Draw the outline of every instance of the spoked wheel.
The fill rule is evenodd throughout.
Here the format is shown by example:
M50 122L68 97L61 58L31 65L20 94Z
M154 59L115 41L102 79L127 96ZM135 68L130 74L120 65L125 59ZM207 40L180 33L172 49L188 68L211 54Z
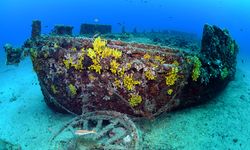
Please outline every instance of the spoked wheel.
M51 149L56 150L54 149L65 150L100 150L125 150L130 149L135 150L139 149L139 135L135 125L126 115L117 112L111 111L98 111L94 112L86 113L74 119L68 123L52 138L51 145Z

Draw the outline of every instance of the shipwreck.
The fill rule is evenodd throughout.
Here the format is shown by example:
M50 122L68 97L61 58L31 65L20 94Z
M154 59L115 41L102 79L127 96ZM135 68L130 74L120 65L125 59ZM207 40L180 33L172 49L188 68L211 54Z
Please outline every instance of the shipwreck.
M155 117L164 112L197 104L202 103L212 98L225 88L228 83L233 79L236 71L236 57L239 49L237 43L231 37L229 33L226 29L220 29L218 26L204 25L203 33L201 41L189 41L187 37L184 33L168 32L133 33L111 34L111 26L106 25L92 27L90 24L82 25L81 36L73 36L72 31L73 27L69 26L56 26L51 34L47 35L41 35L41 22L37 20L32 23L31 37L25 41L22 47L18 48L14 48L9 44L4 46L7 56L7 64L17 64L25 56L30 56L42 90L46 104L52 109L59 112L65 112L80 115L77 121L91 120L89 113L97 120L94 127L101 126L104 119L115 120L119 118L123 125L122 130L125 128L130 131L123 136L123 143L128 141L127 146L134 146L138 137L135 127L127 118L121 117L124 114L130 117L141 117L150 118ZM98 36L92 37L83 35L88 33L88 29L91 34L96 34L95 30L98 30ZM135 41L146 37L146 42ZM109 141L109 143L117 143L118 139ZM134 140L134 144L128 143ZM88 121L85 125L92 121ZM90 127L84 126L89 129Z

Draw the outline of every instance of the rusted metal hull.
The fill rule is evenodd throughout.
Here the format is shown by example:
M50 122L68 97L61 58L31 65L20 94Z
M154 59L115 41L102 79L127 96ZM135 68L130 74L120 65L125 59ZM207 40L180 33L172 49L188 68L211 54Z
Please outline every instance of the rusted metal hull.
M57 36L43 36L37 35L24 43L22 49L29 49L34 69L36 71L46 103L54 110L79 114L86 112L105 110L110 110L119 112L134 116L152 117L166 111L202 102L209 98L213 97L218 91L222 90L229 81L233 79L235 73L236 57L238 51L238 47L234 40L230 37L227 31L222 30L215 26L207 26L205 28L202 42L201 53L195 52L187 52L176 48L164 47L139 43L130 43L117 40L106 40L99 37L94 39L79 37ZM213 38L219 41L213 43ZM222 42L225 44L215 45Z

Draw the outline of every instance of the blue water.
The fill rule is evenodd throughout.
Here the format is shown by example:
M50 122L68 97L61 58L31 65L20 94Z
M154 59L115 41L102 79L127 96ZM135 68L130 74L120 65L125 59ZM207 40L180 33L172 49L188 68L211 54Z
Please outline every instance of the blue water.
M73 33L78 34L80 29L80 24L85 23L112 24L113 32L121 32L121 25L125 26L127 31L131 31L136 27L139 32L144 31L171 29L195 33L201 38L203 26L206 23L216 25L223 28L227 28L232 36L237 42L240 47L238 60L244 60L244 64L238 63L239 72L237 80L241 80L242 75L247 75L242 71L249 70L249 65L246 65L250 60L250 44L250 0L162 0L0 0L0 70L4 71L9 69L3 69L5 61L5 54L2 46L6 43L10 43L15 46L20 46L26 39L30 37L31 26L32 20L38 19L42 21L42 33L49 33L55 24L62 24L74 26ZM231 149L250 149L248 142L250 142L250 134L244 134L242 138L246 140L241 144L248 145L244 148L240 147L234 147ZM248 89L245 88L246 91L236 90L237 92L248 93L250 96L250 89L248 85ZM235 129L235 135L241 134L240 130ZM226 146L219 146L218 149L231 148ZM235 88L229 88L235 90L240 84L234 83ZM0 75L0 82L4 80L4 75ZM32 80L37 80L32 74ZM0 96L0 101L3 101L3 97ZM24 63L29 64L31 68L30 61ZM0 88L0 92L5 90ZM223 129L227 130L227 125ZM29 74L33 71L28 70ZM233 93L231 90L227 93ZM229 127L234 128L237 125ZM36 87L38 91L40 87ZM246 131L250 131L249 127ZM247 115L246 110L244 115ZM202 149L201 147L196 149ZM240 65L245 65L244 67ZM179 147L178 149L183 149ZM1 102L0 107L1 110Z
M205 23L214 24L224 28L228 28L232 35L238 42L242 49L241 50L242 53L247 53L248 45L247 43L250 36L250 31L249 27L250 23L250 2L246 0L208 0L204 1L196 0L188 0L190 1L181 0L108 0L104 1L100 0L73 0L38 0L34 1L30 0L24 0L20 1L16 0L2 0L0 3L0 16L1 20L0 27L1 32L0 37L0 44L11 42L17 45L22 43L26 38L30 36L30 28L31 20L38 19L43 20L43 25L48 27L43 30L45 33L51 30L54 24L65 24L75 26L74 32L78 32L81 23L96 23L93 21L97 18L100 24L113 24L113 32L119 32L120 30L118 23L125 24L127 31L131 30L135 27L137 27L139 31L155 29L175 29L197 33L200 36L202 32L202 28Z

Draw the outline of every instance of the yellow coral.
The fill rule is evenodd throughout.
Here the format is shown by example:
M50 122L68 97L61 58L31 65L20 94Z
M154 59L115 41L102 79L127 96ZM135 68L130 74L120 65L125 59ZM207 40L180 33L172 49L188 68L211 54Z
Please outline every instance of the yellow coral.
M102 53L102 58L104 58L108 57L112 55L112 49L108 48L109 47L105 47Z
M84 60L84 52L81 52L79 56L77 57L79 57L76 61L78 62L73 62L73 58L71 57L68 59L63 60L64 66L65 64L66 69L70 69L68 68L73 67L77 70L79 70L83 69L83 65L82 61Z
M56 86L53 84L51 85L51 89L53 93L54 94L58 93Z
M87 68L91 69L89 70L93 70L99 74L101 74L102 65L101 67L101 65L97 63L98 64L93 64Z
M161 62L159 63L163 64L165 63L164 59L165 58L160 56L156 56L154 57L156 61Z
M111 56L112 56L116 59L121 58L122 54L122 52L116 49L112 49L106 46L107 42L106 40L103 40L99 37L95 39L93 43L93 51L94 51L96 55L103 57L101 58L105 58ZM90 58L92 58L91 56Z
M64 66L65 64L66 69L69 69L70 67L73 63L73 58L71 57L68 59L63 60Z
M112 52L112 56L116 59L121 58L122 54L122 52L116 49L115 48Z
M170 86L174 85L176 81L178 78L178 74L179 70L178 67L172 67L170 72L167 74L166 79L166 85Z
M125 72L125 67L123 65L123 67L118 69L118 74L120 77L124 77L123 76Z
M58 48L60 46L56 43L55 42L53 47L55 48Z
M172 64L176 66L179 66L179 62L175 60Z
M111 68L110 69L113 74L116 74L118 68L120 64L115 61L117 60L112 60L110 64Z
M137 81L133 79L133 74L128 74L130 75L125 75L123 81L124 87L128 90L133 90L135 85L137 85L141 83L140 81Z
M96 54L94 50L90 48L87 50L87 57L88 55L91 59L95 59L96 58Z
M82 51L78 59L76 70L78 68L79 69L83 69L83 65L84 55L84 51Z
M93 43L93 49L89 48L87 52L87 56L91 58L93 63L89 68L88 66L88 68L95 71L100 74L101 72L102 66L100 62L102 58L110 57L111 56L115 58L116 59L120 58L122 56L122 52L118 50L114 49L112 49L106 46L107 42L106 40L103 40L99 37L95 39ZM119 65L116 61L112 60L110 64L111 65L110 69L112 73L116 74L118 69Z
M77 90L75 86L73 84L69 84L68 89L69 87L70 93L73 97L74 96L77 94Z
M142 103L142 97L140 95L136 94L132 94L130 100L129 98L129 103L131 107L135 107Z
M131 68L132 64L130 63L126 63L125 67L126 66L125 68L128 70Z
M168 89L167 91L168 95L172 95L173 91L173 89Z
M80 70L84 68L83 67L82 63L78 62L75 64L70 65L76 69L76 70Z
M149 62L149 64L151 67L152 68L158 68L159 66L157 64Z
M74 47L70 49L73 51L77 51L76 47Z
M107 41L105 40L103 40L99 37L95 39L93 43L93 48L95 49L93 49L99 56L101 54L103 50L106 46Z
M149 80L155 80L156 78L156 77L151 70L147 70L145 73L145 77Z
M93 81L97 78L95 77L91 74L89 74L88 77L90 81Z
M32 48L30 50L31 57L32 59L36 58L38 54L37 55L37 51Z
M115 79L114 84L116 87L120 88L121 86L121 81L119 79Z
M142 57L145 57L143 58L147 60L150 59L151 56L147 53Z
M199 78L201 71L200 70L202 65L201 62L197 56L194 56L192 59L194 66L192 72L192 77L193 81L197 81L198 77Z
M70 65L73 67L77 70L79 70L83 69L83 65L82 61L84 60L84 56L82 55L80 55L79 58L76 63Z

